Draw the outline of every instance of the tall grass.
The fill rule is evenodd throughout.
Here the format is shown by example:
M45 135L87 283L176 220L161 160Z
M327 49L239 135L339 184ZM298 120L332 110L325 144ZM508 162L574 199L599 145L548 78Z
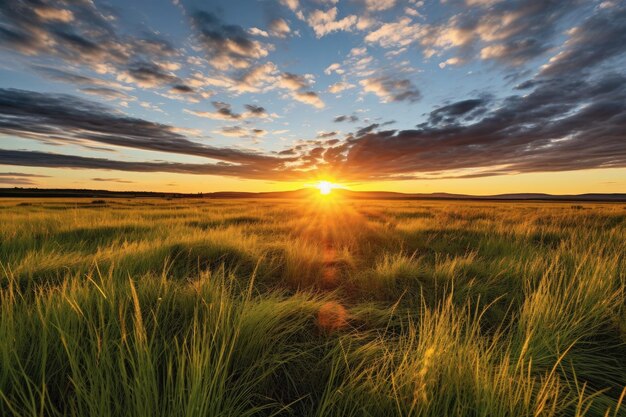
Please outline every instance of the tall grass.
M78 200L36 200L26 207L8 199L0 205L0 416L21 416L611 416L626 416L626 211L619 205L588 205L575 209L565 204L527 203L347 202L315 207L309 203L214 201L111 200L95 207ZM319 281L331 272L339 284L330 289Z

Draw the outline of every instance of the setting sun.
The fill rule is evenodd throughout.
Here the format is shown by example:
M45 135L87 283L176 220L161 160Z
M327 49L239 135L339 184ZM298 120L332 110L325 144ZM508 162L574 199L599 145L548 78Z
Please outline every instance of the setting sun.
M321 195L329 195L331 192L334 187L335 189L335 185L330 182L326 181L320 181L316 186L319 190Z

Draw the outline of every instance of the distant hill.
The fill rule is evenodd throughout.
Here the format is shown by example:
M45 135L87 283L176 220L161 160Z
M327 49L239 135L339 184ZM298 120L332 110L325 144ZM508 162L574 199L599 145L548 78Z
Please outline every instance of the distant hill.
M307 188L289 191L271 192L233 192L229 191L206 193L174 193L139 191L120 191L77 189L54 189L20 188L0 188L0 197L23 198L27 197L40 198L150 198L196 198L219 199L239 199L243 198L256 199L296 199L309 197L318 194L318 189ZM354 191L343 189L334 189L332 194L348 199L413 200L426 199L449 200L500 200L507 201L511 200L568 201L605 201L626 202L626 193L603 194L599 193L593 193L573 195L557 195L538 193L520 193L479 196L461 194L439 193L405 193L378 191Z

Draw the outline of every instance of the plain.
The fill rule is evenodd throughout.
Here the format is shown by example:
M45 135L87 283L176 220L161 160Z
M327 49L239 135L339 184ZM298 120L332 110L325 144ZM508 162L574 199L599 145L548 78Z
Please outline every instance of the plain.
M0 415L20 416L391 416L624 416L626 387L626 207L622 204L520 202L426 201L352 201L323 196L315 200L92 199L4 199L0 206Z

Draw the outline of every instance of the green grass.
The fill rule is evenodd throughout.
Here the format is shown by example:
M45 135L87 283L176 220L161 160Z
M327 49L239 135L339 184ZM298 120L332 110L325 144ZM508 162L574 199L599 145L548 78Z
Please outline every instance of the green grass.
M539 416L626 416L626 208L623 204L515 203L408 201L287 201L112 199L93 205L90 200L0 200L0 416Z

